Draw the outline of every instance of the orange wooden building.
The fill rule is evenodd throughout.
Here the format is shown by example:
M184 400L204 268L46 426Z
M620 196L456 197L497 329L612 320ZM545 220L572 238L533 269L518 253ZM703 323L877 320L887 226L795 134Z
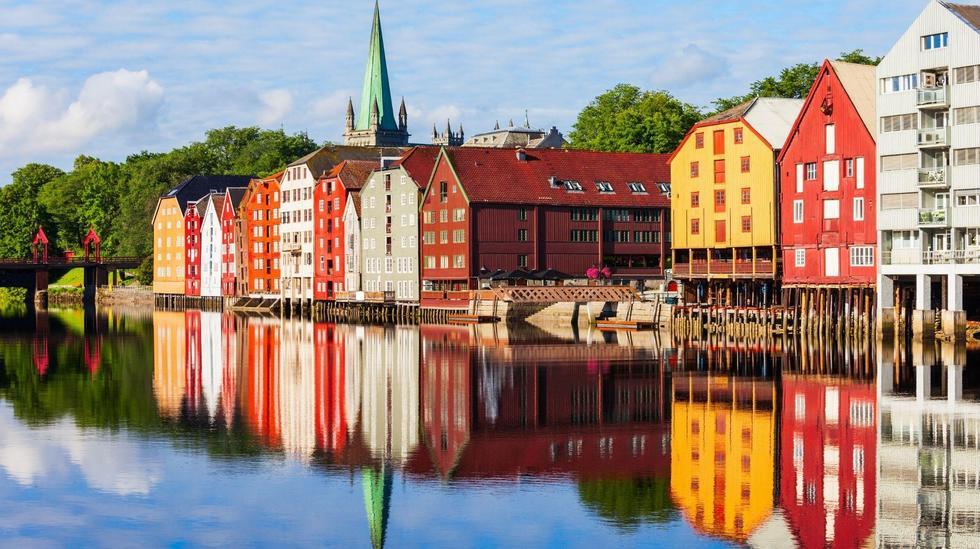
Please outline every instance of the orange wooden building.
M239 247L239 264L243 266L243 275L239 281L238 295L273 294L278 295L280 286L279 244L280 212L280 183L283 171L265 178L255 178L250 181L238 211L243 237L243 245Z

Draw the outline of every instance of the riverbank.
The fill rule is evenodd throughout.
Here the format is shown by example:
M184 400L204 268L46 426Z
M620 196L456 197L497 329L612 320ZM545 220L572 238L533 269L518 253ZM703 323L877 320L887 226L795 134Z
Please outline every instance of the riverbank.
M101 287L96 290L96 301L99 306L116 306L139 307L153 308L154 304L154 295L150 286L135 285L131 286L125 286Z

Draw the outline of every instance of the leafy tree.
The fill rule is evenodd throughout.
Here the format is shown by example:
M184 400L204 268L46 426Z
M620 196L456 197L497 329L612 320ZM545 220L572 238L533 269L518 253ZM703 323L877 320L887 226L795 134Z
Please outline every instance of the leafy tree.
M669 478L616 478L612 479L583 480L578 483L579 500L588 508L621 529L631 529L642 523L665 523L672 519L676 511L669 494Z
M29 164L14 172L12 183L0 189L0 257L27 257L30 253L32 240L39 226L43 226L51 242L56 242L58 235L57 228L51 221L51 216L38 198L44 187L57 178L63 176L64 172L51 166L42 164Z
M571 147L592 150L661 153L671 152L680 142L689 128L701 118L701 112L692 105L681 102L666 91L644 91L634 85L620 84L596 98L580 112L569 137Z
M778 76L768 76L752 83L748 94L725 98L719 98L713 102L717 113L734 107L757 97L805 98L808 94L813 83L819 72L820 65L816 63L800 63L781 70ZM874 58L868 57L860 48L840 54L838 60L854 63L877 65L882 57Z

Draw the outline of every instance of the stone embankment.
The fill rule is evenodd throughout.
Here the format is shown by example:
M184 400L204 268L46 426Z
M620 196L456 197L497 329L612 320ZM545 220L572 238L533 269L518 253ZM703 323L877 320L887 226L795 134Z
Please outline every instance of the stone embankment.
M117 306L122 305L140 307L148 307L152 308L154 304L154 295L150 286L113 286L115 287L104 286L97 289L96 296L96 300L99 305L108 306L108 305Z

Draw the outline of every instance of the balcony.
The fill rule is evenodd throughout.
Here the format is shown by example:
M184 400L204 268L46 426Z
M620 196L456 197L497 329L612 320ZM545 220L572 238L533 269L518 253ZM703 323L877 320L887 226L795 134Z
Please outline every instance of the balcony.
M918 171L918 188L948 189L950 185L948 178L949 174L948 166L936 166L938 167L920 168Z
M980 249L976 248L962 250L931 250L919 252L918 250L904 250L882 251L882 265L915 265L919 264L926 265L965 264L970 264L980 262Z
M917 90L917 106L922 109L940 109L949 107L949 95L947 86L932 88L925 88Z
M716 277L725 278L768 278L775 275L775 267L772 261L767 259L745 260L740 259L733 261L729 259L725 260L714 259L709 262L700 260L689 263L675 263L672 272L675 277L682 278L700 278L705 277L712 278Z
M942 128L936 128L920 129L917 133L917 146L921 148L935 148L948 147L950 142L950 128L946 127Z
M949 227L949 208L931 209L919 209L919 227Z

